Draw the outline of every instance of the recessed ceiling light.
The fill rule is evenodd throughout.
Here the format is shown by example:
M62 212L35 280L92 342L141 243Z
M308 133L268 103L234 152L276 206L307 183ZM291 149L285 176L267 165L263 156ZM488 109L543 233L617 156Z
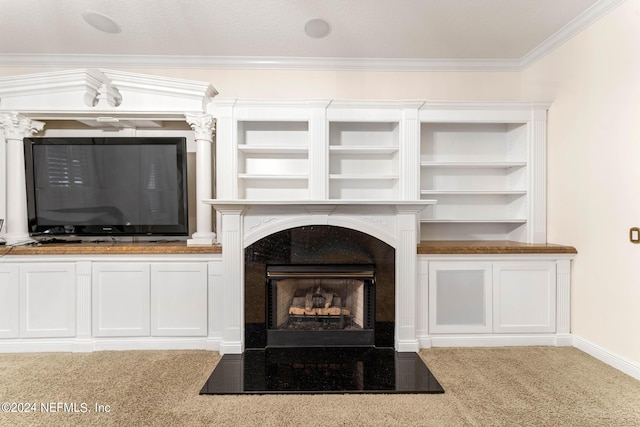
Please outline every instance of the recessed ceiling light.
M106 33L115 34L120 33L121 29L119 25L114 21L110 18L105 15L95 12L87 12L82 15L84 19L89 25L98 30Z
M331 31L331 27L329 23L325 20L316 18L310 20L306 23L304 28L305 32L309 37L316 38L323 38L327 36Z

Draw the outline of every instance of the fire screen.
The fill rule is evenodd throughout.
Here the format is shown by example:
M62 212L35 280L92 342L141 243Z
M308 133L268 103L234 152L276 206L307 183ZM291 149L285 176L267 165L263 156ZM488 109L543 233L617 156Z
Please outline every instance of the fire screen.
M375 269L370 265L272 265L267 267L267 346L291 347L328 346L363 346L374 345Z

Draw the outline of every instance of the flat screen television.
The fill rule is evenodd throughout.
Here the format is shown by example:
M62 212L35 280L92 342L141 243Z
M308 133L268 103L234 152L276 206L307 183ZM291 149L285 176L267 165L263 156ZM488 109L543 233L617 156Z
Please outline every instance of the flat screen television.
M71 236L130 235L173 236L188 235L186 139L181 137L153 137L73 138L34 137L24 139L29 232L32 236L63 235Z

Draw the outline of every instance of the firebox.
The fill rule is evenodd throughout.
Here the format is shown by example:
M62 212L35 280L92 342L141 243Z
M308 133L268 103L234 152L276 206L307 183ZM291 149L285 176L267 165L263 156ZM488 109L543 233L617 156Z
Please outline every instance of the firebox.
M375 269L374 265L349 264L289 265L268 265L266 273L267 305L266 313L267 337L267 347L359 347L375 345Z

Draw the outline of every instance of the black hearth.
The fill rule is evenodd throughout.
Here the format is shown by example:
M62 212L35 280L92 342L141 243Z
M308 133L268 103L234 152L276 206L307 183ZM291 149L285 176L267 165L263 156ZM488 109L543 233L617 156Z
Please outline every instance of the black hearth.
M408 393L435 394L444 393L444 390L417 353L399 353L390 348L356 347L334 348L300 348L275 348L260 350L248 350L241 354L224 355L202 388L200 394L222 395L227 394L316 394L337 393L341 394L354 393Z

